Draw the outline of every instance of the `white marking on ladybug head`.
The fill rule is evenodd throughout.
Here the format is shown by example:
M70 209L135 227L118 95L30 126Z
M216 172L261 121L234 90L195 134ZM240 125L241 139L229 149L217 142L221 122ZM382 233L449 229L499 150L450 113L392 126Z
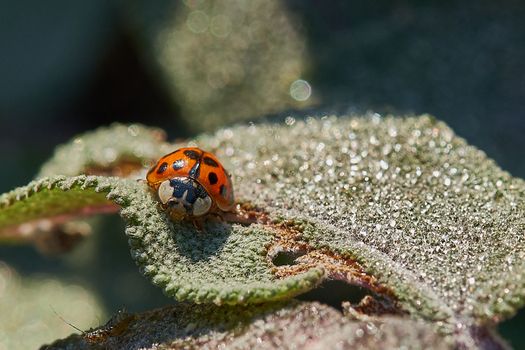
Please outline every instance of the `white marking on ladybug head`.
M170 184L170 180L165 180L167 181L162 182L159 187L157 193L158 191L158 197L162 204L167 204L169 200L173 197L173 193L174 189L173 188Z
M212 203L210 196L206 195L205 197L201 198L197 198L194 204L193 205L192 211L194 216L201 216L205 214L210 210Z

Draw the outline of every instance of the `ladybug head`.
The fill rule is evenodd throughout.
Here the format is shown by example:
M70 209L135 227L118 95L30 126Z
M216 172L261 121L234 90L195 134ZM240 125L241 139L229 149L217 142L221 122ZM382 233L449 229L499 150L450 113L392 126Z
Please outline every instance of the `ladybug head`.
M162 204L167 206L170 211L173 215L178 217L191 216L195 217L204 215L208 213L212 205L212 200L204 188L196 181L187 177L176 177L162 182L158 189L158 196Z

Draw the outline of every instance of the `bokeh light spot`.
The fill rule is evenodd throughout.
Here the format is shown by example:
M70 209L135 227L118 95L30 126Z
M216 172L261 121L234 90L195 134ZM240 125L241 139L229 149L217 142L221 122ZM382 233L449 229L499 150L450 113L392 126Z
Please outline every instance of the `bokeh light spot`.
M312 90L310 85L307 81L300 79L295 81L290 85L290 94L292 98L298 101L305 101L309 99L311 95Z
M192 32L197 33L201 33L205 32L208 28L209 22L209 18L207 14L202 11L194 11L190 12L187 18L186 23L188 27Z
M229 18L223 15L217 15L212 18L210 25L210 30L213 35L220 38L224 38L228 36L230 34L231 30L231 22Z

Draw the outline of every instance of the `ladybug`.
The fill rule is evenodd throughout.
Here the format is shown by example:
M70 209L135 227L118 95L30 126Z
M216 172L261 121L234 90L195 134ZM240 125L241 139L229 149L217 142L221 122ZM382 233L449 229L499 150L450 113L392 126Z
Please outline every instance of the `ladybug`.
M234 197L231 176L214 155L195 147L185 147L161 157L158 161L148 172L146 178L148 185L155 191L162 206L168 211L172 218L180 220L185 218L194 219L210 214L215 214L220 216L221 212L231 212L234 206Z

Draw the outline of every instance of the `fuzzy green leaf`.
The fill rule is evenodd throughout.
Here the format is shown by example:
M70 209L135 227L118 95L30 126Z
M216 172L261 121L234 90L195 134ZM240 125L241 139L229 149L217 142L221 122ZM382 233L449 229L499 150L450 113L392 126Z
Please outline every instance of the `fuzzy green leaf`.
M458 315L485 321L496 321L515 312L525 301L525 183L503 171L482 152L469 145L444 124L428 116L402 119L373 117L369 118L338 118L308 119L304 122L288 118L289 126L267 125L234 128L196 139L200 146L217 148L218 154L234 172L236 189L241 198L263 208L272 215L303 223L299 242L355 258L372 274L392 289L407 310L430 318L446 320L456 325Z
M67 177L58 177L53 181L47 181L47 179L35 181L26 186L11 192L0 197L0 227L6 227L23 223L28 221L70 213L78 212L87 207L102 206L110 204L104 194L97 193L89 187L70 187ZM67 192L62 190L67 188ZM68 185L63 186L64 182ZM35 196L36 192L40 195Z
M164 143L165 133L161 129L145 127L139 124L125 125L115 123L108 127L102 127L96 130L75 137L69 142L57 148L52 158L42 166L37 178L56 175L74 176L89 173L115 173L122 164L126 164L131 169L139 169L155 160L161 155L169 151L169 145Z
M21 218L31 219L75 212L87 205L105 205L109 200L122 207L121 214L127 222L126 232L128 236L132 255L145 275L151 278L154 284L164 287L165 293L181 301L225 303L233 304L259 302L287 298L310 289L319 282L323 274L321 269L314 269L301 275L280 279L273 275L265 254L265 247L272 239L271 233L256 225L250 227L234 226L219 223L208 225L209 234L197 232L191 224L171 222L164 212L159 210L157 201L144 183L115 177L91 176L68 177L59 176L37 180L22 188L17 189L0 197L0 226L9 226L20 223Z
M201 303L242 304L287 298L312 288L324 278L331 277L363 283L362 277L352 278L341 259L356 259L378 282L368 278L369 285L389 289L399 301L402 308L414 315L437 321L447 332L479 322L497 322L523 305L525 292L525 204L525 183L498 168L493 161L458 137L445 125L430 117L408 118L328 118L297 121L288 117L286 125L269 124L220 130L214 135L204 135L193 141L201 147L215 152L232 173L238 200L265 210L271 218L282 220L293 231L280 232L278 227L260 224L247 226L208 223L205 234L197 232L191 224L171 222L158 208L156 200L143 183L116 178L100 177L48 178L1 196L0 217L4 226L13 217L34 218L42 214L46 205L57 215L68 204L81 206L83 192L104 201L98 193L106 193L108 199L123 207L121 214L127 222L126 229L133 257L145 275L176 299ZM306 253L284 267L273 267L271 252L280 250L297 253L306 248Z
M349 348L368 349L415 348L426 349L453 349L451 338L444 338L435 331L432 326L423 322L403 318L387 317L364 321L351 321L332 308L316 303L299 303L293 302L286 304L267 304L247 307L184 305L173 306L141 314L119 314L106 325L82 335L73 335L50 345L45 349L89 349L93 348L144 349L218 348L239 349L294 349L301 348L324 349Z
M73 320L76 326L83 329L97 325L100 318L105 312L103 306L90 291L79 285L75 285L57 278L52 278L39 274L31 276L21 276L12 268L0 261L0 314L0 348L14 350L36 349L44 342L48 343L60 337L65 337L73 331L71 326L61 319Z

